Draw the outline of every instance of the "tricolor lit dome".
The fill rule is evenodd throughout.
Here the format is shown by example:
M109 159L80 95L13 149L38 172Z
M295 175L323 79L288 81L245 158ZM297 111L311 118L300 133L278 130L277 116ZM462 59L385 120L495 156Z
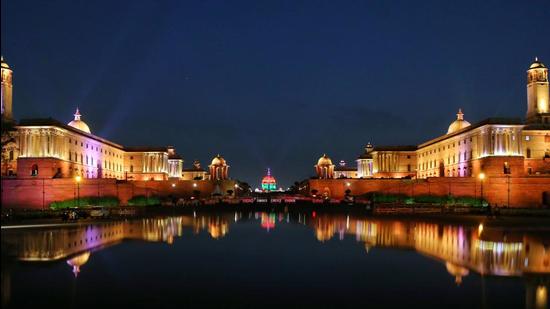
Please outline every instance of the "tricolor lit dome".
M449 126L447 134L450 134L458 131L471 125L470 124L468 121L464 120L464 115L461 110L460 108L457 114L457 119Z
M74 115L75 119L72 121L68 123L68 125L77 129L91 134L90 128L89 127L85 122L80 119L81 117L81 115L78 108L77 108L75 113Z
M267 191L275 191L276 189L276 179L272 176L269 167L267 170L267 175L263 177L261 185L262 186L262 190Z

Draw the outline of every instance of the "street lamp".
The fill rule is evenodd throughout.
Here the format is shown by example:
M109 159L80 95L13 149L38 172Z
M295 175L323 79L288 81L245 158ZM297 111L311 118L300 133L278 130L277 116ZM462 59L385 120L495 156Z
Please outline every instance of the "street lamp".
M75 178L75 180L77 184L77 207L81 206L80 205L80 183L82 179L80 175L77 175Z
M479 180L480 179L481 184L480 191L480 195L481 199L480 201L482 207L483 205L483 183L485 179L486 176L485 175L482 171L478 176Z

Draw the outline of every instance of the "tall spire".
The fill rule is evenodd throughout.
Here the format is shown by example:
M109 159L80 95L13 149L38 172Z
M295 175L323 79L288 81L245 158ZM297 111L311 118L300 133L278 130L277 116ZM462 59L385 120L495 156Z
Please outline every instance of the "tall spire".
M464 115L460 107L459 110L457 114L457 120L464 120Z
M78 106L74 115L75 119L73 120L77 121L80 121L81 115L79 111L79 110Z
M271 176L271 172L269 166L267 169L267 176Z

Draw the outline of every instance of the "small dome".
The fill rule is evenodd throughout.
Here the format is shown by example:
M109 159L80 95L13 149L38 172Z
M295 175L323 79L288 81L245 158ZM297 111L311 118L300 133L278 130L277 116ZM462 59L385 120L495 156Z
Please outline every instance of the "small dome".
M317 165L321 166L332 165L333 165L331 159L325 154L320 158L319 159Z
M81 117L81 115L78 108L77 109L74 115L75 117L75 119L67 124L77 129L85 132L91 134L90 128L89 127L85 122L80 119Z
M457 114L457 119L449 126L447 134L450 134L458 131L471 125L470 124L468 121L467 121L463 119L463 115L464 115L461 110L460 108Z
M546 68L544 64L543 63L539 61L537 57L535 57L535 60L531 65L529 69Z
M73 273L77 278L81 266L88 262L90 256L90 252L86 250L86 252L80 254L68 260L67 259L67 264L73 267Z
M226 165L226 163L225 159L218 154L216 157L214 157L211 163L211 165L218 166L222 166Z
M4 60L3 56L1 56L1 67L7 69L11 68L9 66Z

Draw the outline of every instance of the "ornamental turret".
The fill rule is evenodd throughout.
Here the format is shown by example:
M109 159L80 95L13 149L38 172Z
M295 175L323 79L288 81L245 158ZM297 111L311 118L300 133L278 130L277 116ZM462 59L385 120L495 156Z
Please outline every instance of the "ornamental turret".
M12 122L13 120L12 102L13 94L13 84L12 80L13 76L13 72L8 65L4 60L3 55L1 58L1 112L2 122Z
M526 117L527 123L546 123L550 122L550 112L549 89L548 69L537 57L535 60L527 71L527 98L528 104Z

